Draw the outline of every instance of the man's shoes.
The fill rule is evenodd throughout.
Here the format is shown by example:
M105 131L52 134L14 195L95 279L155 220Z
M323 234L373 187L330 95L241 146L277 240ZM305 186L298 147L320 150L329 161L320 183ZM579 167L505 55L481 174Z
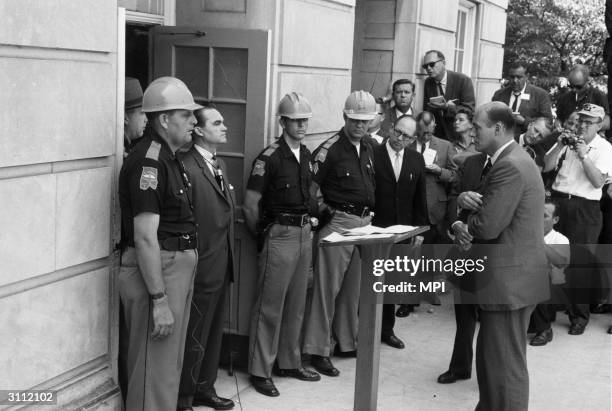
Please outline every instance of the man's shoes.
M176 411L193 411L193 408L189 406L177 406Z
M456 382L458 380L463 380L470 379L472 375L457 374L451 371L447 371L439 376L437 380L438 383L443 384L448 384Z
M193 402L193 406L204 406L212 408L216 410L230 410L234 408L234 402L230 399L219 397L215 394L208 397L194 398Z
M414 311L414 307L412 305L406 304L401 304L397 310L396 312L396 316L399 317L407 317L410 313Z
M553 339L553 333L552 328L550 328L542 332L537 333L534 337L530 342L531 347L532 346L543 346L545 345Z
M573 335L579 335L583 334L586 326L586 324L574 323L573 322L570 326L568 333L568 334Z
M277 376L285 377L289 377L297 379L303 381L319 381L321 378L319 374L311 370L308 370L302 367L295 369L279 369L275 371Z
M325 357L316 355L311 355L311 364L318 372L327 376L335 377L339 375L340 373L338 369L334 367L329 357Z
M611 305L609 304L594 304L596 305L591 305L590 310L591 313L596 314L602 314L609 313L611 310Z
M611 324L607 331L608 334L612 334L612 326Z
M250 380L252 384L256 391L264 395L272 397L276 397L280 395L271 378L265 378L251 375Z
M400 349L404 349L405 347L404 343L392 332L390 333L383 333L381 336L381 341L394 348Z

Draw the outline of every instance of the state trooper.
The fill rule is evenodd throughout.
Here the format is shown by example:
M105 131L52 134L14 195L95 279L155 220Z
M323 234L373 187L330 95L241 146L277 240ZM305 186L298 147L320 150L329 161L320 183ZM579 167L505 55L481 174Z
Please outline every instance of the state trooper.
M147 121L146 115L142 109L143 91L138 79L131 77L126 77L125 80L124 118L124 158L127 156L134 146L140 139L143 135Z
M322 194L319 211L332 217L329 223L322 228L319 234L320 240L333 232L340 232L369 224L371 220L371 211L374 205L374 192L375 188L372 147L365 141L369 123L376 115L376 105L373 95L364 91L354 91L347 98L344 109L344 127L336 134L321 144L314 152L313 177L315 189ZM316 370L328 376L338 376L339 372L330 361L332 337L338 342L338 351L351 355L355 352L358 326L357 318L360 278L360 267L357 250L353 245L319 249L314 267L313 289L311 310L307 316L303 352L311 355L311 363Z
M277 375L294 378L304 381L320 381L320 375L303 367L301 360L300 339L306 296L307 278L312 258L312 225L317 223L311 212L316 210L316 203L312 198L309 191L312 179L311 153L302 142L306 135L309 119L313 115L307 98L293 91L282 98L278 108L279 122L283 130L281 135L276 141L261 152L254 162L248 183L244 203L244 212L249 228L258 234L260 247L259 266L258 296L252 311L248 367L252 384L257 391L265 395L274 397L280 395L271 378L275 359L278 365Z
M142 106L151 126L124 162L119 179L119 190L123 227L127 240L127 247L123 253L118 282L120 297L124 307L124 318L128 332L122 335L123 340L120 346L127 361L127 389L125 404L126 410L167 411L176 408L184 345L197 258L197 237L189 191L190 184L184 168L174 155L177 149L189 141L196 121L192 111L203 107L194 102L192 94L183 82L173 77L162 77L153 81L145 91Z

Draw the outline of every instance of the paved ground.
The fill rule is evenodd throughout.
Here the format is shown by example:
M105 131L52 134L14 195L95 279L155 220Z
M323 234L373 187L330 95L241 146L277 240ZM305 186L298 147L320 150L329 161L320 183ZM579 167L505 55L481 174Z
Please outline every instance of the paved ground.
M477 402L478 393L474 370L472 379L448 385L436 384L436 377L448 368L455 328L452 305L435 306L435 312L427 313L428 305L421 305L410 317L397 319L396 334L406 342L406 349L398 351L383 344L381 352L378 410L403 410L428 411L473 410ZM528 361L531 383L530 410L534 411L602 411L611 410L612 335L605 333L612 320L612 314L594 315L583 336L571 336L567 334L568 321L566 316L560 313L554 327L554 341L543 347L528 347ZM248 377L243 371L236 374L237 382L220 369L217 390L219 395L234 398L236 409L248 411L331 410L352 410L353 400L355 359L334 358L333 362L342 373L337 379L323 376L321 381L312 383L280 378L274 379L281 396L272 399L258 393L248 384ZM196 410L207 410L202 406Z

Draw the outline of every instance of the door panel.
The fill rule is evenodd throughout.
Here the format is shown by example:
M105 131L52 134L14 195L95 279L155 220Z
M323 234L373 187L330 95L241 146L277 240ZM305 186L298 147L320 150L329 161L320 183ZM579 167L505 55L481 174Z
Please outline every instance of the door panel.
M152 68L153 78L170 75L180 78L190 89L198 103L213 103L223 115L228 129L228 143L221 147L218 155L223 158L228 167L228 179L235 189L238 206L235 243L238 260L235 281L232 287L231 319L228 328L241 335L248 335L250 309L253 303L257 277L257 259L254 238L247 232L242 215L243 196L253 159L263 149L265 142L265 118L269 60L269 32L253 30L215 29L180 27L156 27L153 31L153 47Z

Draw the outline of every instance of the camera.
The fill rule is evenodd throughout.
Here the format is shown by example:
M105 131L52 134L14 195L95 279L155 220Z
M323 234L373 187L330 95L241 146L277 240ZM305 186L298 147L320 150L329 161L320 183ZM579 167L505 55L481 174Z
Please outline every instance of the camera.
M564 130L561 135L561 142L562 144L570 147L570 149L575 149L578 142L580 141L581 137L576 134L575 133L570 131Z

